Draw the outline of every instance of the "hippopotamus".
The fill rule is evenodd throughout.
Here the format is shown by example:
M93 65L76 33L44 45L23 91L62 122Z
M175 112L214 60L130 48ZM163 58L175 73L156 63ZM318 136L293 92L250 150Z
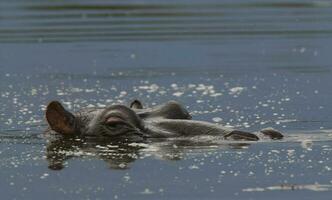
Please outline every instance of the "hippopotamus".
M283 135L279 132L273 129L268 129L262 130L259 138L256 134L240 130L235 130L213 123L202 121L193 120L186 108L176 101L170 101L164 104L150 108L145 108L139 100L135 100L128 105L129 106L120 104L112 105L102 108L95 108L83 109L77 113L72 113L65 109L59 101L51 101L46 108L46 117L49 127L47 133L56 133L65 136L74 136L105 137L116 140L129 140L133 138L139 138L143 140L150 138L162 138L189 137L205 135L214 136L219 136L226 140L233 140L256 141L262 137L266 137L272 139L282 139Z

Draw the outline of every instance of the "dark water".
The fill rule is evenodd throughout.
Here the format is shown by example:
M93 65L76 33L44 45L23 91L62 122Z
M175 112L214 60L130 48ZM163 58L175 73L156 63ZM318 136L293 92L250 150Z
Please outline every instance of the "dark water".
M223 199L330 199L332 194L332 106L332 72L332 3L328 1L285 0L259 1L255 0L159 1L89 1L1 0L0 5L0 182L1 199ZM188 107L195 119L219 123L244 130L255 131L267 127L277 128L288 136L282 141L266 141L244 144L223 142L217 138L203 137L184 140L156 141L148 144L134 143L125 146L99 141L54 141L42 134L45 127L43 114L45 106L50 100L60 100L72 111L85 107L97 106L101 107L115 103L127 103L136 97L149 107L173 99L180 101Z

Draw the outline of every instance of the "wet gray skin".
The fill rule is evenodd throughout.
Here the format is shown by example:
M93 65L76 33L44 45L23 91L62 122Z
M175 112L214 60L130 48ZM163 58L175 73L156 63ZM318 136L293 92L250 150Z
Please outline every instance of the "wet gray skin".
M68 112L58 101L52 101L47 107L46 116L49 126L48 133L58 133L67 136L103 136L111 138L137 139L152 138L187 137L200 135L221 136L225 139L239 140L256 141L260 138L255 134L243 131L230 129L222 126L207 122L192 120L188 111L180 104L174 101L170 101L165 104L151 108L144 108L141 102L136 100L131 103L129 107L124 105L112 105L102 109L91 109L83 110L75 114ZM266 136L272 139L280 139L284 136L277 131L272 129L265 129L261 131L262 136Z

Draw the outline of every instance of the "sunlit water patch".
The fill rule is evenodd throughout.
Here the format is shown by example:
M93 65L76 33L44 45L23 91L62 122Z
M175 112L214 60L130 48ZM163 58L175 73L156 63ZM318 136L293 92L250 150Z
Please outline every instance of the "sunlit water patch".
M176 138L164 140L154 140L142 143L115 143L109 140L92 138L78 138L64 139L60 137L48 136L42 133L36 134L15 131L11 132L1 133L0 142L2 149L0 153L2 171L0 173L3 178L2 187L7 190L7 195L25 198L32 198L37 190L53 194L58 198L65 196L73 197L77 195L86 197L113 196L119 198L130 198L140 196L147 198L171 198L180 195L191 197L191 191L198 195L203 193L206 198L215 198L222 195L232 198L246 198L248 193L282 191L293 191L292 195L300 195L302 190L318 192L325 192L330 191L332 182L331 171L332 136L330 131L300 134L295 133L287 135L283 141L269 141L249 142L225 141L220 138L206 136L190 138ZM92 174L100 181L91 183ZM303 145L304 141L310 141L311 145ZM20 189L20 195L11 193ZM282 192L281 196L290 195ZM146 182L142 177L150 179ZM76 178L81 180L78 184Z
M332 189L332 184L326 184L324 185L316 183L315 184L307 185L286 184L279 185L266 187L267 188L258 188L260 187L254 188L249 188L243 189L243 191L250 192L262 192L266 191L285 190L308 190L320 192L324 191L328 191Z
M102 78L98 75L83 75L77 78L68 74L60 77L56 75L38 75L26 76L15 74L6 75L1 79L3 83L1 92L2 106L1 111L2 129L15 129L24 128L28 130L35 126L46 124L43 115L47 103L52 100L60 100L70 111L77 111L83 108L90 108L97 107L102 108L112 104L127 104L134 99L140 99L147 108L172 100L183 102L195 119L201 119L233 127L256 131L263 128L272 127L284 130L298 129L304 129L310 126L310 129L326 129L330 127L331 122L329 101L330 95L320 80L311 79L307 76L301 76L291 82L286 75L275 74L263 77L235 76L226 77L220 72L218 76L212 77L207 74L197 80L193 80L190 72L184 76L174 71L171 79L163 73L158 79L144 80L144 75L132 78L130 72L121 72L122 79L113 79L111 75L107 78ZM20 83L15 81L20 78ZM45 85L45 80L49 81Z

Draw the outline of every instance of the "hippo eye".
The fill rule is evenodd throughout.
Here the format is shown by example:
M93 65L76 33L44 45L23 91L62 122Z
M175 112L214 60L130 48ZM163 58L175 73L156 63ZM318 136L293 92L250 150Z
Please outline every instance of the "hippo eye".
M124 126L126 124L121 122L116 122L114 123L107 123L106 125L113 128L119 128Z
M124 125L126 125L126 122L122 119L118 117L110 117L106 119L104 123L106 125L113 128L119 128Z

